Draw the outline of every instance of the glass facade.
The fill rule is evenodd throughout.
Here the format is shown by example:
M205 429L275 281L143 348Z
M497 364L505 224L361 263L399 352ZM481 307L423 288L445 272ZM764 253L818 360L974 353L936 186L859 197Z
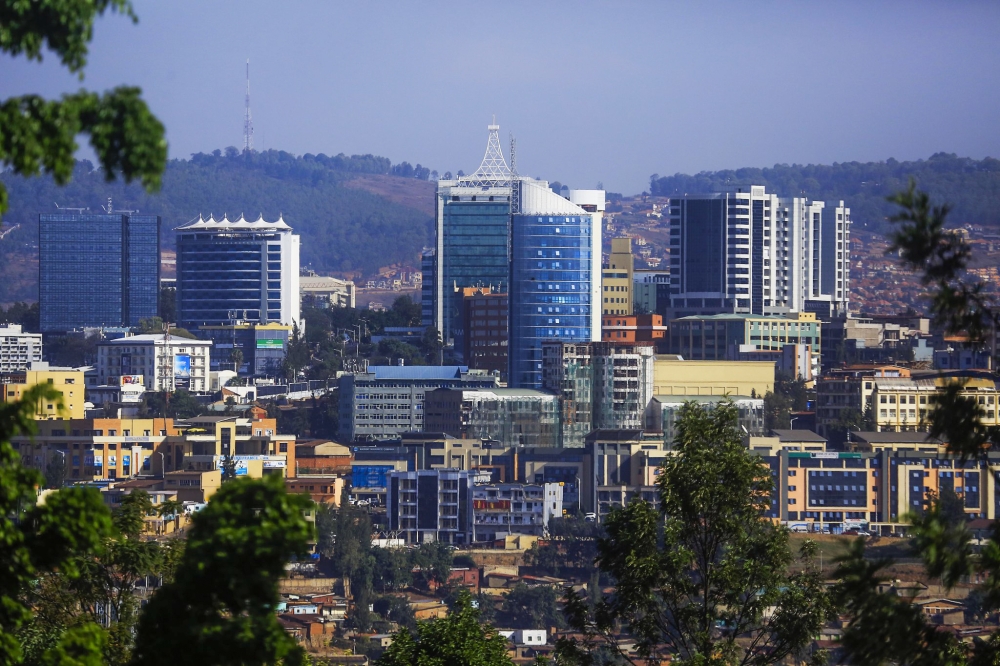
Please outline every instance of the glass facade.
M489 197L484 202L475 199L445 202L441 227L442 254L436 266L442 278L443 340L453 339L457 350L463 349L464 337L462 318L463 297L461 293L455 293L456 288L492 285L494 293L507 291L509 266L507 252L510 203L505 197Z
M179 231L177 241L177 258L178 262L177 285L178 318L182 326L221 325L236 319L264 322L281 320L281 288L282 272L281 235L277 233L227 231L223 233L199 230L195 232Z
M84 212L44 214L39 216L39 293L41 328L45 332L61 332L86 327L116 327L137 325L141 319L158 315L160 251L159 242L160 217L123 214L95 214Z
M553 216L517 215L513 217L511 244L510 334L509 350L510 366L509 380L512 387L542 389L542 343L546 341L585 342L591 340L591 304L593 235L591 215L565 215Z

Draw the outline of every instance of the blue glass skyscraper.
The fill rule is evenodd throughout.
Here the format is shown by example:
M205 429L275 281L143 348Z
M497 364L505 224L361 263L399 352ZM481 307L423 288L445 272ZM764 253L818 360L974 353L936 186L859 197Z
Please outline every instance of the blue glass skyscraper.
M140 320L157 316L160 272L159 216L127 213L64 212L39 214L39 287L40 323L42 332L62 332L85 327L137 326Z
M586 342L600 339L600 305L594 289L599 289L601 243L600 215L575 204L550 190L545 182L522 179L520 183L520 208L511 218L509 382L513 388L542 388L542 345L543 341Z

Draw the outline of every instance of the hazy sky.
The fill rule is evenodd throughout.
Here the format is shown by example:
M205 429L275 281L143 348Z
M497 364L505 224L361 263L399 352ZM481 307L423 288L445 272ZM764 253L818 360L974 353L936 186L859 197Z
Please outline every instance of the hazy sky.
M83 85L100 90L124 83L141 86L151 108L166 125L172 158L242 143L245 59L250 58L255 147L300 153L372 153L444 171L475 170L486 144L486 125L495 113L505 147L509 131L517 137L519 172L580 187L594 187L599 180L610 190L634 193L646 188L649 175L776 164L925 158L939 150L973 157L1000 156L1000 2L651 2L252 2L169 1L136 3L139 25L113 15L98 22ZM44 65L0 58L0 97L32 91L51 96L80 86L49 54Z

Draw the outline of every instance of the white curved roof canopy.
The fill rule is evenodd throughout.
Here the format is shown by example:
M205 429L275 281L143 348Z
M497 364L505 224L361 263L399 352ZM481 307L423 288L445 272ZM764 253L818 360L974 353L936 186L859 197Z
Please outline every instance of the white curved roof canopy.
M261 214L256 221L249 221L241 214L238 220L229 220L226 214L221 220L217 220L211 215L206 221L200 213L197 219L174 229L178 231L195 231L199 230L214 231L237 230L260 231L291 231L291 227L286 224L281 216L274 222L267 222Z

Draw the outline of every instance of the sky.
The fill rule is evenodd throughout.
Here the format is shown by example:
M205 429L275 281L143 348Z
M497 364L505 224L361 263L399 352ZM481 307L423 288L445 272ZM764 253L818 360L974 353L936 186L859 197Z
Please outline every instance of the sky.
M49 97L81 87L102 90L124 84L140 86L151 109L166 124L171 158L242 144L246 60L250 59L251 101L256 149L280 149L294 153L375 154L444 171L473 171L480 162L494 113L505 149L511 133L516 137L518 172L579 188L598 186L631 195L647 188L650 175L799 163L922 159L941 150L975 158L1000 157L1000 2L851 2L632 2L628 1L362 2L137 0L138 26L115 14L98 19L82 84L49 53L42 64L0 56L0 98L33 92Z

